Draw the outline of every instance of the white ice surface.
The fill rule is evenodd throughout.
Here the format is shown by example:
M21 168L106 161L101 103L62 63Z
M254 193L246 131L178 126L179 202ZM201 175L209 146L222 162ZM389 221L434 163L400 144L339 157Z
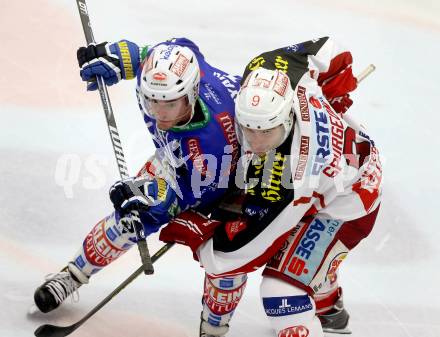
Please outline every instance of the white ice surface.
M440 337L440 223L438 214L440 187L439 133L440 117L438 106L440 69L437 64L440 50L440 5L438 1L355 1L295 0L261 1L137 1L95 0L88 4L95 35L98 41L127 38L140 43L154 43L173 36L186 36L198 43L209 62L229 72L240 74L247 61L260 52L328 34L353 50L355 74L372 62L378 70L361 85L354 95L355 104L350 110L368 126L384 157L384 198L377 224L371 236L352 252L340 271L346 305L351 315L351 327L355 337ZM86 93L76 77L75 52L83 37L74 0L46 0L24 4L2 1L0 17L1 64L0 87L0 337L31 336L35 328L43 323L69 324L79 319L138 267L139 259L136 248L93 278L90 284L81 288L79 304L69 301L53 314L27 316L34 289L41 283L45 274L58 271L72 257L92 225L112 209L106 195L108 188L118 176L99 100L96 93ZM185 248L175 247L155 264L156 274L151 277L141 276L77 331L74 336L196 337L198 327L203 273ZM109 89L130 171L133 175L153 149L136 106L133 82L128 82ZM258 297L260 271L251 275L245 295L232 322L229 336L273 336ZM149 239L152 253L161 245L155 236ZM62 162L70 158L70 166L63 170ZM70 186L61 186L63 181L71 181Z

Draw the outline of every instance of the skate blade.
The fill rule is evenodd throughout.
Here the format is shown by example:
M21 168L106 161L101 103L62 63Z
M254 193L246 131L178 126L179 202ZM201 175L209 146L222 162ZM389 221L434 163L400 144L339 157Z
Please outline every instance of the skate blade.
M337 329L327 328L325 328L323 329L324 333L329 334L352 334L352 332L349 328Z
M33 304L28 310L27 314L29 315L33 315L37 313L41 313L41 312L35 304Z

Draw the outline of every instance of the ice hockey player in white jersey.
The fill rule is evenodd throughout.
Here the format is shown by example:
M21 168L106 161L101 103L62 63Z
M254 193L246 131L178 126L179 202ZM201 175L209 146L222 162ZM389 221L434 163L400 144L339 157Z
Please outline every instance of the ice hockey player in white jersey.
M380 207L382 170L378 150L366 131L346 111L351 104L348 92L356 88L356 82L351 69L352 58L349 52L339 47L329 38L322 38L260 54L247 65L236 102L237 133L244 150L251 154L243 165L245 193L241 198L241 216L213 215L211 220L193 211L187 211L161 231L161 240L168 242L174 241L189 245L206 272L200 330L200 336L226 336L232 316L243 294L248 273L265 265L261 287L262 304L277 337L323 337L323 331L347 333L349 316L343 305L341 288L338 284L337 275L338 268L349 252L370 233L374 225Z

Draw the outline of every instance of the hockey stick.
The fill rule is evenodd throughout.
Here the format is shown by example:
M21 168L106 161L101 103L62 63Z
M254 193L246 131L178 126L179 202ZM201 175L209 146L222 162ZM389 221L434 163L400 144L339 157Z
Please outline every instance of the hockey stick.
M35 330L34 335L37 337L61 337L69 335L76 330L82 325L91 317L128 285L141 274L143 273L143 265L134 272L114 290L79 321L71 325L65 327L46 324L39 327ZM169 250L175 243L167 243L160 249L151 257L151 262L153 263L157 260Z
M376 69L375 65L371 64L364 70L364 71L357 76L357 83L359 83L365 79L368 76Z
M129 176L120 139L113 112L107 90L106 86L102 78L98 75L97 82L100 96L107 122L107 124L111 140L121 179L129 178ZM131 217L133 225L137 238L137 244L141 258L144 273L148 275L154 273L153 267L147 243L142 224L141 225L137 211L132 211L132 215ZM88 12L85 0L76 0L86 41L88 45L95 42Z

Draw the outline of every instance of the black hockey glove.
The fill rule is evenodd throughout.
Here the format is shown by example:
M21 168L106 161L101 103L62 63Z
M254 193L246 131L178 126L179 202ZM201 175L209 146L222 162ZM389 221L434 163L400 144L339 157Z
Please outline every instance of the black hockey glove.
M118 83L121 79L121 71L120 60L117 51L117 44L112 44L105 42L96 45L91 43L89 46L79 48L77 52L77 57L80 68L80 75L83 81L89 82L86 90L92 91L97 89L96 76L101 76L103 79L106 85L112 85Z

